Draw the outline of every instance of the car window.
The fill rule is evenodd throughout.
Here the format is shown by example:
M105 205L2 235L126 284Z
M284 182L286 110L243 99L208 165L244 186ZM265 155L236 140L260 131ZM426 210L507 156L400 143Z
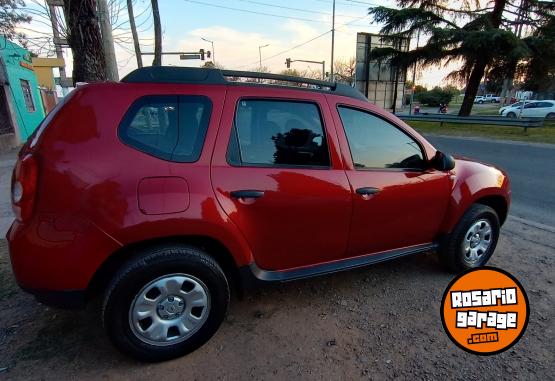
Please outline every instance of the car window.
M526 109L536 108L537 106L537 102L532 102L534 103L528 103L523 107Z
M539 102L537 107L540 108L548 108L553 107L553 104L549 102Z
M383 119L370 113L346 107L339 107L339 113L345 130L355 168L386 168L419 169L425 168L424 156L418 143L408 135L395 126Z
M197 96L146 96L135 102L127 112L120 126L119 131L120 138L128 145L141 151L159 158L180 162L193 162L197 160L201 151L209 121L211 110L211 102L207 97Z
M228 161L233 165L289 166L330 167L330 162L327 141L321 116L317 105L313 103L275 100L241 100L237 106L234 126L228 150Z

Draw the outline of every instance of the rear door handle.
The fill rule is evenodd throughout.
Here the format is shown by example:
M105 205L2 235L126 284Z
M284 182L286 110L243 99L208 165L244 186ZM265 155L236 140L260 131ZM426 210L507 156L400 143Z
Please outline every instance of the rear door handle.
M368 195L372 195L376 194L380 192L380 190L379 188L369 187L364 187L356 189L356 193L362 196Z
M264 191L256 190L239 190L235 191L230 191L230 196L237 199L241 199L252 198L254 199L262 197L264 195Z

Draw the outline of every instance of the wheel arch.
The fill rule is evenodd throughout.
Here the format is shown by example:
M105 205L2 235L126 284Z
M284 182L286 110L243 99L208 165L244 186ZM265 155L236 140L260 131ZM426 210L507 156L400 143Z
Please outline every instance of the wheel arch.
M177 244L193 246L206 251L218 264L222 269L232 287L241 295L242 289L239 274L239 266L236 262L232 252L221 242L213 237L200 235L184 235L182 236L173 236L150 239L131 243L120 248L110 255L101 265L94 274L90 281L86 291L86 299L90 300L104 292L113 277L123 264L133 257L142 255L144 251L151 248Z
M485 196L478 199L473 203L485 205L491 207L496 213L499 219L500 225L503 225L508 215L508 205L507 201L503 196L499 195L492 195L488 196Z

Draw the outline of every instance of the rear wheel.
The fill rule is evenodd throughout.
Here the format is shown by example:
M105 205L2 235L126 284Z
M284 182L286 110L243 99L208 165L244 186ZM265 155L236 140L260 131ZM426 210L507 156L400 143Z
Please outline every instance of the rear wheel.
M555 119L555 113L550 113L546 115L546 119L552 120Z
M450 234L444 238L440 248L440 257L444 265L449 269L456 272L461 272L473 268L483 266L487 263L494 251L498 240L500 228L499 218L494 210L486 205L478 204L473 204L465 213Z
M197 248L185 246L173 246L153 249L125 264L113 280L106 294L103 312L104 325L111 340L117 348L141 361L163 361L184 355L203 345L217 330L224 318L229 301L229 288L225 275L217 263L209 256Z

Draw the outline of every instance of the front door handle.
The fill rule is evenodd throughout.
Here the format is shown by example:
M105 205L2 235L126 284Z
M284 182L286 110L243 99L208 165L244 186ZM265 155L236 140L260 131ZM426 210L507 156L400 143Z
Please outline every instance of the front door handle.
M380 190L379 188L369 187L364 187L356 189L356 193L362 196L374 195L380 192Z
M230 196L237 199L245 199L249 198L256 199L261 197L264 195L264 191L256 190L239 190L235 191L230 191Z

